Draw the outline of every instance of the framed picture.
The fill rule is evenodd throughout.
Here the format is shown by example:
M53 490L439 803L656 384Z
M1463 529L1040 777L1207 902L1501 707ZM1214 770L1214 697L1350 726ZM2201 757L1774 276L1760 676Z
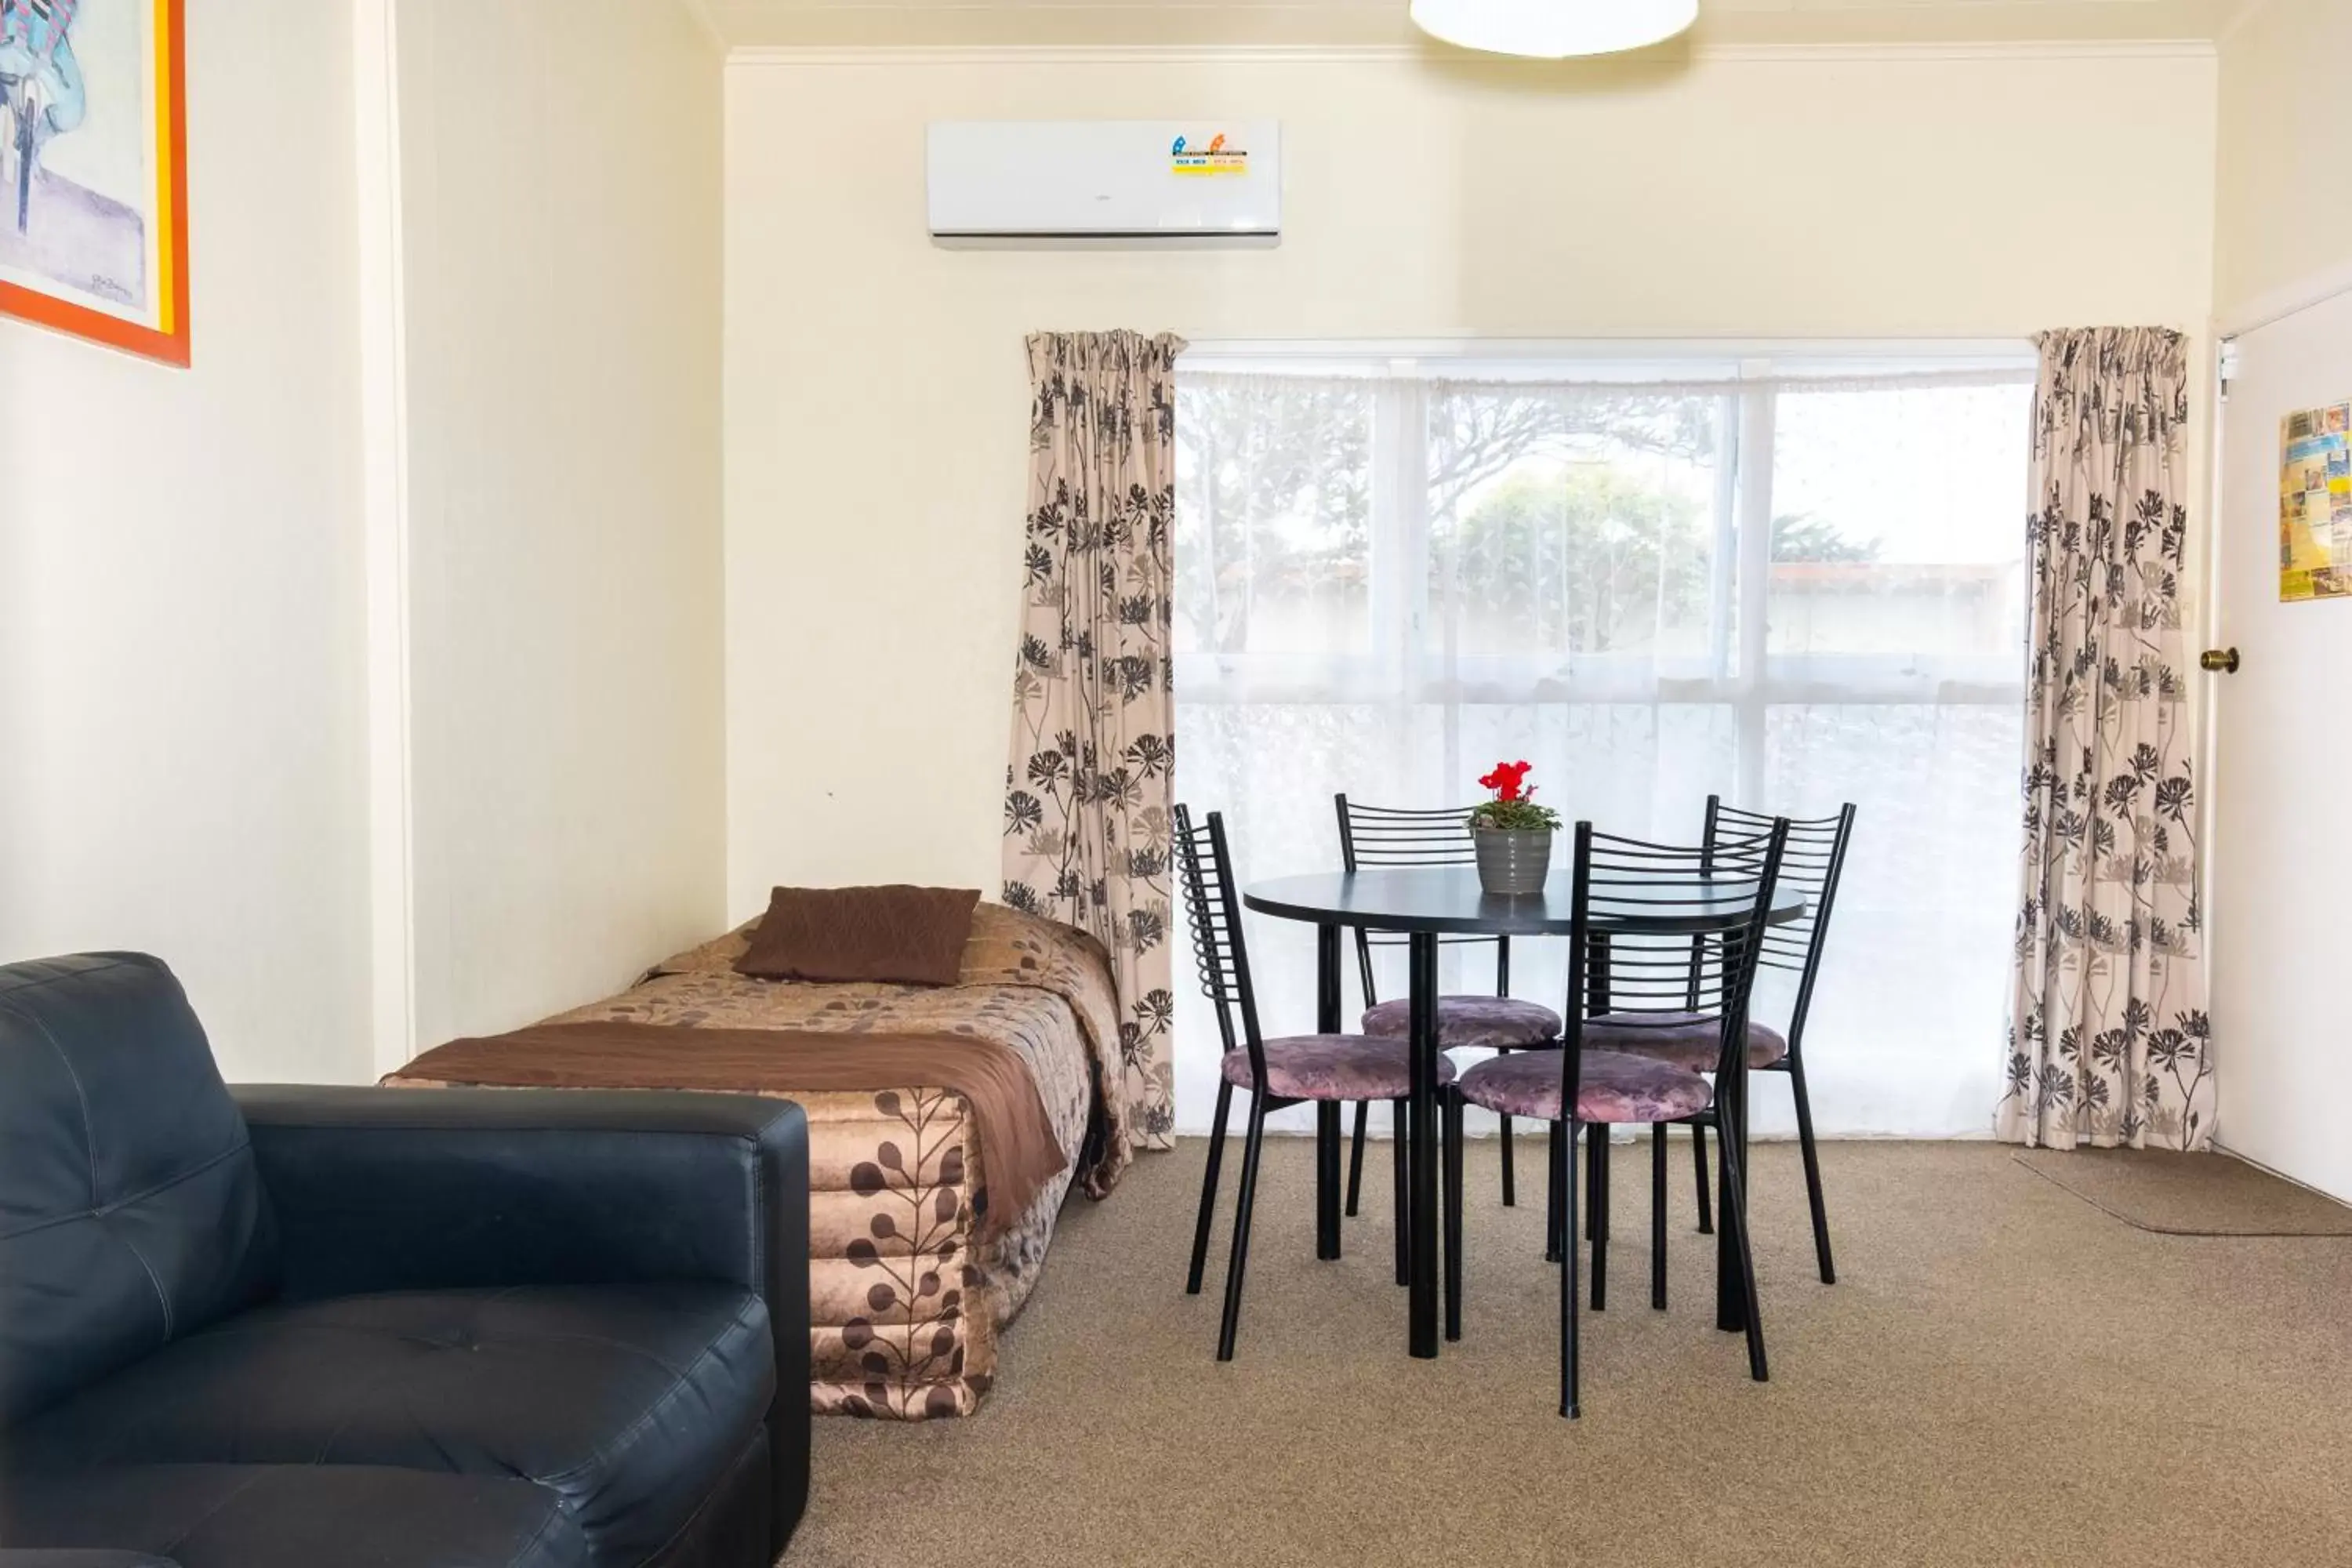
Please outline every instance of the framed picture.
M182 367L190 362L183 0L0 0L0 312Z

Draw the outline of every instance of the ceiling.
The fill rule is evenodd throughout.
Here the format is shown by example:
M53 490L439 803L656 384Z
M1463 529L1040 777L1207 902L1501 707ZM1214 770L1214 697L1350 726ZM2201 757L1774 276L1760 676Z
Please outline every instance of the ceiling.
M1407 18L1407 0L691 0L731 46L1276 47L1393 46L1419 41ZM1701 0L1702 16L1690 39L1711 44L1962 43L2213 39L2265 0Z

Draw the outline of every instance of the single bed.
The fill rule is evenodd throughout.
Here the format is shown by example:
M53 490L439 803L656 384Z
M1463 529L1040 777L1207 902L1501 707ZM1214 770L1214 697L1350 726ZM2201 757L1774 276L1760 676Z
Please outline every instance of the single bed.
M763 981L734 971L756 921L658 964L629 990L508 1036L460 1042L428 1052L383 1081L404 1086L584 1084L733 1089L788 1096L805 1107L811 1131L812 1399L814 1411L908 1420L971 1412L994 1380L998 1336L1017 1316L1039 1276L1063 1199L1074 1183L1092 1197L1107 1196L1132 1156L1129 1118L1116 1098L1119 1034L1110 963L1095 939L1066 926L992 904L979 905L952 986ZM1061 1160L1014 1214L991 1213L987 1100L946 1086L980 1053L1024 1069ZM839 1082L815 1071L820 1054L837 1068L846 1042L814 1036L890 1039L898 1083L793 1089L795 1053L805 1049L811 1081ZM598 1029L631 1037L629 1067L583 1079L554 1041L599 1038ZM775 1033L776 1058L723 1082L751 1031ZM708 1058L697 1063L698 1030Z

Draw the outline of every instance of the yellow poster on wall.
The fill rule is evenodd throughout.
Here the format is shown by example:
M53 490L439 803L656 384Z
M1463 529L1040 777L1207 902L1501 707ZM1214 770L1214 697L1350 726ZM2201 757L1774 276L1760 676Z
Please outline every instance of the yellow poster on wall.
M2352 402L2289 413L2282 422L2282 467L2280 527L2280 598L2284 602L2352 595Z

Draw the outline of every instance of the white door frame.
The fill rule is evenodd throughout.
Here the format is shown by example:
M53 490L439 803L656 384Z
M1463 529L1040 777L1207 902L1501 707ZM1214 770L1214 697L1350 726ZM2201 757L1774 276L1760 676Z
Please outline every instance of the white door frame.
M354 0L353 47L360 326L360 411L366 602L366 676L372 1061L378 1076L404 1065L415 1053L415 971L409 623L409 513L407 491L405 321L402 215L396 0Z

